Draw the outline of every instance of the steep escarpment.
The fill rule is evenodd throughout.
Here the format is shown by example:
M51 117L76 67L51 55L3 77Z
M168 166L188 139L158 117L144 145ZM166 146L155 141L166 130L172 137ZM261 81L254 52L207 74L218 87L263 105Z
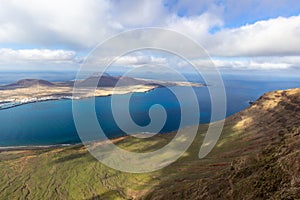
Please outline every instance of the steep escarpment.
M228 118L219 141L211 153L203 159L198 159L198 153L208 126L204 125L199 126L198 134L191 146L177 161L162 169L154 172L143 174L133 174L121 172L110 168L93 158L84 146L78 145L67 147L60 147L41 149L20 149L0 150L0 199L150 199L260 199L300 199L300 117L299 113L300 101L300 89L285 90L266 93L247 109ZM165 145L174 137L175 133L155 135L147 139L128 137L119 138L113 141L118 146L129 151L138 152L154 151ZM190 127L183 130L190 131Z
M300 89L290 89L292 90L270 92L261 97L249 108L227 119L223 135L217 146L209 156L209 159L216 158L225 159L224 166L221 170L217 170L209 176L192 180L187 180L179 183L175 182L171 186L167 187L161 185L152 190L144 199L250 199L300 199ZM208 173L202 171L198 173Z

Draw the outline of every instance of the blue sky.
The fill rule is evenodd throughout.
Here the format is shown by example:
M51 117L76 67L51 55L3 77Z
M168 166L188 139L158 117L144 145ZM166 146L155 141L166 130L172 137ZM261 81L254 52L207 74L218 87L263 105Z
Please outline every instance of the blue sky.
M16 0L10 1L0 0L0 70L76 70L89 51L99 43L114 35L134 28L157 27L171 29L186 35L201 44L212 57L216 67L232 70L300 70L300 29L300 4L298 0L245 0L241 1L231 0L188 0L184 1L174 0L133 1L127 0L80 0L76 1L66 0L30 0L26 1ZM167 59L162 59L155 52L152 56L148 54L126 55L119 64L129 67L137 67L141 61L147 61L151 64L159 62L166 65L173 63Z
M299 1L295 0L288 0L284 1L280 0L244 0L240 1L232 0L220 0L206 1L208 0L200 1L187 1L169 0L164 1L164 5L168 8L169 12L175 12L177 15L182 17L196 15L200 15L204 12L215 7L219 7L222 11L222 14L225 22L224 27L230 28L242 26L242 25L254 23L261 20L266 20L271 18L275 18L279 16L286 17L297 15L300 13L300 5Z

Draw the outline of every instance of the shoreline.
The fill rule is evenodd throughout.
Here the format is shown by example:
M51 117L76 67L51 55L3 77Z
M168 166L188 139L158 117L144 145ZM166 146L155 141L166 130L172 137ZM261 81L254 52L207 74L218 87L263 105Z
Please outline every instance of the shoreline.
M145 139L149 138L148 135L151 135L151 137L162 135L167 135L172 134L177 131L179 130L179 129L168 132L160 133L155 133L145 132L121 135L105 139L90 141L85 143L85 144L81 142L73 143L50 144L46 145L24 145L4 146L0 146L0 153L5 152L14 151L35 150L54 149L68 147L82 146L85 147L86 145L93 146L103 145L107 143L107 141L114 142L112 143L125 139L129 137L136 137L141 139ZM192 127L193 125L188 125L188 126L180 128L184 129ZM194 125L195 126L205 125L203 124L197 124L199 125Z
M73 146L82 145L82 143L75 143L73 144L61 144L43 145L29 145L11 146L0 146L0 154L1 152L14 151L31 150L35 150L52 149L64 147L69 147Z
M123 139L124 139L130 136L137 137L138 137L144 134L142 133L133 133L135 134L127 135L121 135L105 139L86 142L86 144L82 143L83 142L73 143L65 143L57 144L39 145L23 145L5 146L0 146L0 153L3 152L9 151L34 150L53 149L65 147L71 147L80 145L84 146L87 145L104 144L109 140L113 142L116 141ZM162 134L167 134L170 132L165 132L167 133L159 133ZM148 133L151 134L153 133Z
M159 88L166 87L158 84L156 85L157 84L149 86L151 85L140 85L146 87L146 88L140 87L142 88L135 88L131 91L126 91L125 89L125 92L121 91L115 91L113 90L105 94L96 94L93 96L88 96L78 97L74 98L73 96L51 96L45 97L45 96L39 99L37 97L36 99L22 102L18 101L6 102L2 104L0 102L0 111L9 109L28 104L51 101L68 100L79 100L96 97L108 97L114 95L112 94L119 95L124 95L132 93L147 93ZM208 85L197 83L192 83L191 87L204 87ZM179 84L177 85L173 85L169 87L177 87L175 86L182 87L187 87L187 85L183 84ZM6 106L5 104L12 104Z
M24 102L7 102L3 104L9 104L11 103L13 105L9 105L5 107L1 107L1 102L0 105L0 111L9 109L24 105L29 104L37 103L42 102L54 101L65 100L80 100L95 97L108 97L113 95L113 93L109 94L101 94L93 96L90 96L78 98L73 98L73 96L69 97L61 96L63 97L56 96L58 97L50 97L49 95L48 100L47 97L43 97L46 98L46 99L37 99L32 101ZM124 95L132 93L147 93L156 89L159 88L164 87L160 85L153 85L153 87L142 91L136 90L138 91L128 91L120 93L116 93L116 95Z
M116 94L143 93L149 92L157 88L164 87L180 86L199 87L207 86L206 84L187 81L188 82L174 81L166 81L147 79L134 78L126 77L130 81L134 81L134 83L119 86L114 84L110 84L103 87L97 85L96 88L92 87L90 88L88 83L92 81L97 77L92 76L88 78L80 81L78 87L74 88L75 81L57 82L50 82L45 80L35 79L23 79L8 85L0 86L0 110L3 110L27 104L55 100L77 100L96 97L107 97ZM105 76L110 82L119 81L120 77Z
M13 151L32 150L53 149L57 148L74 146L81 145L85 145L81 142L77 143L65 143L59 144L31 145L24 145L4 146L0 146L0 153L2 152ZM1 102L0 105L0 111L9 109L28 104L51 101L70 100L80 100L88 98L94 98L92 97L94 96L88 96L76 99L68 98L66 96L62 96L52 97L48 96L50 97L44 97L44 99L35 99L34 101L22 102L12 102L12 105L8 107L1 107ZM117 91L116 95L124 95L132 93L147 93L159 88L165 87L165 86L157 84L153 85L151 85L152 87L141 88L137 88L132 91ZM113 141L116 140L123 139L129 136L139 135L143 135L143 133L134 133L136 134L128 135L122 135L110 138L108 139ZM111 96L115 93L110 93L112 94L107 94L95 95L94 97L105 97ZM104 143L108 140L106 139L102 140L96 141L91 141L90 144L100 143ZM195 85L192 84L192 87L200 87L207 86L199 83L195 83ZM180 85L173 85L169 87L177 87L175 86L184 87L188 86L183 84L181 84L183 85L178 84ZM160 133L163 134L168 134L166 133ZM10 102L6 102L4 103L8 103ZM178 130L173 130L176 131Z

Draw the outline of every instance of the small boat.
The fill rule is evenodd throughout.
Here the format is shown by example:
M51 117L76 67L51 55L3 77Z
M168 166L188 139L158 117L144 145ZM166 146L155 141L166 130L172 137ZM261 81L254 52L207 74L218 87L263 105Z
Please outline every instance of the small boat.
M250 100L247 102L251 105L255 103L255 101L251 100Z

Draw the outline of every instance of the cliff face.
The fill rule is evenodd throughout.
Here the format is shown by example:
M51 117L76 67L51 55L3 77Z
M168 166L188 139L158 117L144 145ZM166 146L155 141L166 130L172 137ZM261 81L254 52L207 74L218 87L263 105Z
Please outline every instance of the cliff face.
M264 95L256 102L247 109L228 118L221 137L218 143L210 154L202 160L198 158L199 149L202 143L204 134L207 129L207 125L201 125L194 141L190 148L175 162L159 171L143 174L133 174L120 172L112 169L99 162L91 156L85 147L81 145L42 149L17 149L9 151L0 149L0 199L136 199L250 199L300 199L300 88L291 90L271 92ZM173 139L175 133L157 135L147 139L128 137L119 138L113 142L121 148L135 152L144 152L153 151L160 148ZM184 131L191 131L187 127Z
M198 178L195 180L187 180L180 183L174 182L172 186L168 187L155 188L145 199L296 199L300 198L300 88L283 91L276 91L265 94L247 109L227 119L223 135L218 145L210 155L208 159L214 159L225 160L223 168L210 169L210 175L204 178Z

